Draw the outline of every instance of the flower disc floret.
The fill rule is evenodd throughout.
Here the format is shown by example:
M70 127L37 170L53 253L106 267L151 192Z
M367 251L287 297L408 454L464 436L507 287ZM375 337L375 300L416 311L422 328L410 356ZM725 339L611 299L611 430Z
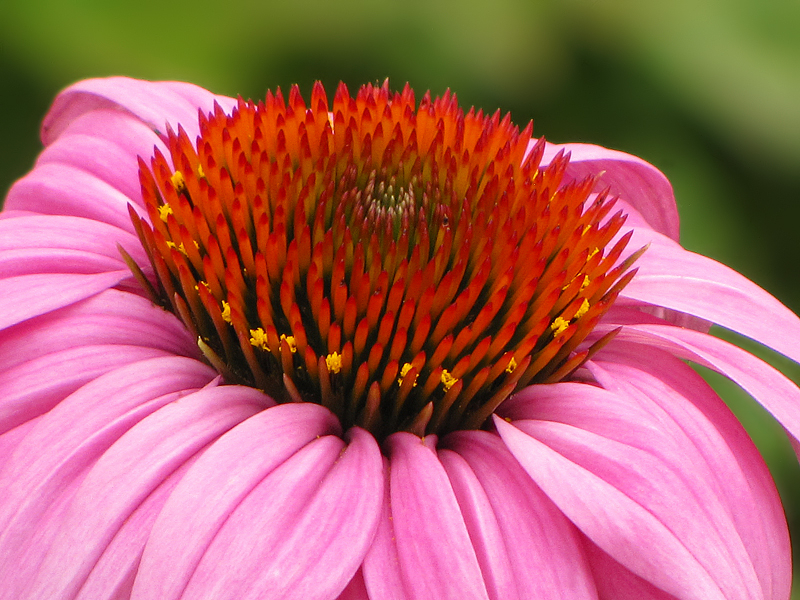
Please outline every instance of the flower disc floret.
M156 300L179 316L195 335L206 358L229 380L258 387L280 402L315 402L330 408L346 427L359 424L380 438L400 430L423 434L480 428L496 407L521 385L562 380L576 370L607 338L588 348L578 348L634 273L628 269L638 254L619 260L630 236L614 239L625 219L606 194L592 195L596 179L561 184L569 157L560 155L540 169L544 140L529 148L531 124L521 132L504 116L462 111L451 93L432 100L427 93L417 107L411 88L391 94L387 86L362 86L355 98L340 84L331 104L318 82L307 105L294 86L286 102L279 90L257 105L240 99L230 115L217 106L213 114L200 113L200 135L194 144L182 129L168 133L169 158L157 151L150 164L140 161L140 180L151 223L130 214L158 278L154 287L138 272Z

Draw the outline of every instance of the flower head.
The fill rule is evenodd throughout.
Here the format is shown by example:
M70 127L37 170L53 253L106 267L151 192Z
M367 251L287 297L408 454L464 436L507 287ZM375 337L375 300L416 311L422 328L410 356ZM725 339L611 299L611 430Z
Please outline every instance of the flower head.
M746 598L787 599L791 581L789 542L781 504L762 459L724 403L684 360L716 369L737 382L776 417L795 440L800 430L800 389L760 359L707 333L716 322L800 360L800 320L765 292L728 268L680 248L672 189L659 171L635 157L587 145L555 146L516 128L507 117L460 110L453 94L433 99L369 84L352 96L342 85L330 100L317 84L307 105L296 88L257 104L212 95L191 85L114 79L82 81L59 94L42 128L45 149L31 173L13 185L0 218L0 274L6 310L0 318L0 574L1 598Z

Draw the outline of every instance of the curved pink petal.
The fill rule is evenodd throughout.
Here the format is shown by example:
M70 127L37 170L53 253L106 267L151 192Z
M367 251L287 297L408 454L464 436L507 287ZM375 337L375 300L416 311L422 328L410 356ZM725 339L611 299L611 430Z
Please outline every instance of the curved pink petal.
M83 169L69 164L49 162L37 166L29 173L13 185L7 195L4 205L6 209L25 211L47 215L69 215L107 223L132 234L134 230L128 210L129 205L136 207L128 196L119 191L110 184ZM137 208L142 217L146 217L143 209Z
M115 346L139 346L178 355L201 359L201 355L192 336L175 316L154 305L147 298L113 289L108 289L88 298L30 319L3 330L0 339L0 378L5 377L5 373L17 365L40 358L50 350L59 352L73 348L100 346L113 350ZM80 376L80 371L87 370L86 365L75 364L75 374Z
M417 436L402 432L391 435L385 442L390 461L389 480L391 500L391 518L396 540L397 553L404 583L411 599L423 599L436 598L442 600L488 599L479 564L455 496L443 466L434 452Z
M391 507L391 499L390 486L387 482L384 486L383 500L378 524L373 541L365 556L362 568L363 577L370 600L405 600L409 597L410 593L404 581L398 554ZM384 456L384 473L388 475L389 471L389 460Z
M709 512L694 495L694 490L659 461L645 452L574 427L551 422L527 420L510 424L496 417L495 425L511 451L531 477L575 525L591 540L616 560L636 574L660 588L682 599L710 599L759 598L761 592L755 575L728 552L727 538L720 538L725 532L706 522Z
M584 545L596 581L599 597L606 600L676 600L674 596L656 588L650 583L639 577L621 565L589 540L584 538Z
M152 358L170 356L163 351L146 347L118 345L97 345L76 347L44 354L0 373L0 433L4 433L50 410L70 394L85 384L110 371L129 364Z
M27 274L3 279L0 288L0 304L6 308L0 316L0 330L51 311L59 309L90 297L112 287L131 275L129 269L95 274Z
M57 530L51 527L36 528L36 535L31 535L31 529L40 523L55 522L62 518L79 484L103 453L136 423L159 408L208 383L216 374L206 366L194 360L177 357L144 360L109 372L77 390L40 419L19 444L0 474L0 488L5 490L4 502L0 504L0 555L15 558L0 562L0 578L4 583L0 592L0 598L17 598L15 590L26 585L30 574L35 573L42 558L41 552L51 545ZM143 371L148 377L142 378Z
M224 436L207 451L193 467L170 498L154 527L149 544L143 556L139 579L136 583L136 594L140 597L179 598L204 553L227 518L253 489L270 473L318 436L338 435L341 431L338 422L329 411L315 404L286 404L277 406L252 417ZM175 539L180 539L182 544L175 546ZM229 477L235 471L238 477Z
M770 365L739 347L714 337L696 331L655 324L627 325L620 333L619 342L627 341L660 347L682 358L693 361L719 372L731 379L746 391L772 414L796 440L800 440L800 391L794 383Z
M464 459L474 473L490 504L488 514L496 519L502 542L510 563L510 572L504 575L513 577L520 598L576 600L598 598L586 557L583 553L580 536L575 527L541 490L531 480L497 435L481 431L451 433L444 441L445 446ZM499 549L489 548L489 554L500 553ZM445 468L453 463L444 461L444 452L442 452ZM514 596L498 595L501 599ZM494 573L498 578L503 573ZM483 575L488 579L486 569Z
M547 143L542 160L542 165L548 164L560 152L569 152L570 158L565 174L568 179L581 180L587 177L600 175L596 191L609 188L611 194L620 198L634 206L643 217L650 227L677 241L679 237L679 217L672 187L668 180L657 168L636 156L590 144L572 143L559 145Z
M699 317L745 335L782 353L796 362L800 362L800 319L771 295L735 271L709 258L689 252L667 239L653 233L648 249L636 263L637 274L621 293L619 301L629 300L675 310Z
M493 600L511 600L529 597L520 592L517 580L517 574L513 571L509 553L517 553L512 544L507 544L488 496L468 462L457 452L449 449L449 443L438 450L438 455L447 474L455 495L480 566L489 598ZM456 441L449 436L445 439L450 442Z
M104 453L82 481L64 515L52 522L45 520L36 526L57 529L53 544L48 547L35 573L31 574L26 591L27 596L64 600L73 598L113 539L117 536L131 514L169 477L188 461L227 431L263 409L267 401L262 393L252 388L236 386L221 386L201 390L183 397L180 401L165 405L137 423ZM142 536L136 533L125 546L134 557L140 557L144 546ZM130 564L133 559L129 558L122 564Z
M235 99L215 95L200 87L180 82L152 82L120 77L110 77L103 79L92 79L81 81L63 90L57 97L43 123L41 133L43 143L48 146L74 120L89 111L114 109L127 111L146 124L158 135L164 135L168 124L177 131L178 123L182 125L192 139L199 132L198 119L198 109L210 112L216 102L229 112L235 104Z
M337 598L336 600L370 600L370 597L367 591L361 568L359 570L341 594Z
M380 452L373 436L355 427L349 431L347 445L335 436L323 436L312 441L288 459L259 483L230 514L201 559L182 597L221 600L255 600L267 597L278 599L332 599L341 593L357 571L375 532L381 503L383 478ZM139 590L135 588L133 598L140 597Z
M669 431L673 421L688 438L684 444L676 437L681 449L687 454L695 448L699 456L687 455L685 463L711 486L731 516L761 583L765 598L789 597L792 568L789 536L781 502L766 465L742 426L724 403L698 374L682 361L658 349L616 341L605 348L600 359L591 361L588 368L603 386L611 390L624 389L658 417L662 431Z
M141 204L141 188L137 156L147 161L154 155L154 147L158 148L165 156L169 156L164 142L153 132L149 126L134 116L123 111L110 109L97 109L83 114L68 123L58 137L50 141L37 160L37 167L50 163L68 165L78 168L107 183L137 204Z

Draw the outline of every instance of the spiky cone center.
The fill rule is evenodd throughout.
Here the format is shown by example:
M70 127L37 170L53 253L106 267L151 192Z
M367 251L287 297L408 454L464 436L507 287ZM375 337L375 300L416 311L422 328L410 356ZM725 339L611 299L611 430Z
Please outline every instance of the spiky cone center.
M542 139L526 157L532 126L520 133L507 116L462 111L451 94L432 100L427 93L418 106L408 85L401 93L390 93L387 85L362 87L354 99L341 84L330 105L321 84L315 84L308 106L294 86L286 102L279 91L258 105L240 100L230 116L217 107L211 115L200 114L200 135L194 144L182 129L168 133L169 160L157 151L149 165L140 160L140 176L150 224L130 213L159 281L152 293L193 331L206 358L230 381L258 387L280 402L317 402L335 412L345 426L360 425L381 438L400 430L423 434L481 427L498 405L520 386L565 379L586 359L591 349L575 352L631 276L630 261L619 261L628 237L607 248L625 220L621 212L610 215L613 202L603 195L588 203L595 180L561 184L569 157L560 156L541 169Z

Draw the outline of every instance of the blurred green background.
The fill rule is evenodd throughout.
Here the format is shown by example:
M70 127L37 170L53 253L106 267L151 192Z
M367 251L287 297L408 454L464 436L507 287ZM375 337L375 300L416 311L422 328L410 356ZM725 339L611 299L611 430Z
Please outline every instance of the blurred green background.
M633 0L511 0L446 2L441 0L260 2L256 0L171 2L144 0L138 2L6 0L0 6L0 189L5 190L29 169L39 149L38 125L56 91L81 78L119 74L143 78L188 80L222 94L259 98L270 88L298 83L306 93L317 78L331 91L340 79L351 87L388 77L398 89L408 80L417 92L455 90L462 105L509 111L519 126L534 118L536 134L555 142L592 142L639 155L662 169L673 183L681 213L683 245L727 263L775 294L797 312L800 308L797 224L800 220L800 6L797 0L672 0L668 2ZM731 384L709 376L745 423L768 460L785 502L796 545L800 543L800 471L780 428ZM798 370L772 356L797 379Z

